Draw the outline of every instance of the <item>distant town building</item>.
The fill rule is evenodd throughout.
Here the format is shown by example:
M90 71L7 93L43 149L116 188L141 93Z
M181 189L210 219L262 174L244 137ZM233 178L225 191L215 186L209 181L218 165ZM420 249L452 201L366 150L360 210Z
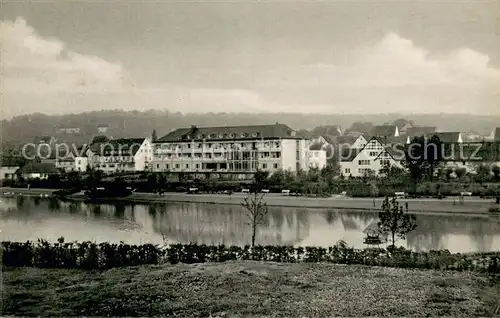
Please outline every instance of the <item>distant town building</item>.
M383 137L397 137L400 135L399 128L395 125L379 125L381 126L376 126L372 128L371 134L372 136Z
M157 140L153 145L153 171L188 172L207 172L236 174L240 178L244 178L258 170L273 172L280 169L294 171L309 170L308 140L286 125L277 123L273 125L237 126L215 127L195 127L178 129Z
M148 151L151 147L151 142L149 138L121 138L92 144L87 154L88 165L93 168L109 173L124 171L144 171L152 159L152 150ZM78 160L83 161L78 165L82 170L83 162L85 157L78 157Z
M16 178L16 173L19 168L19 166L1 166L0 169L0 180L11 180Z
M99 125L97 128L97 132L100 133L107 133L109 130L109 126L107 125Z
M56 131L60 134L76 134L80 133L80 128L74 127L63 127L61 128L60 128Z
M19 174L25 179L47 179L51 175L59 175L60 173L58 169L53 164L47 163L31 163L24 166L19 169Z

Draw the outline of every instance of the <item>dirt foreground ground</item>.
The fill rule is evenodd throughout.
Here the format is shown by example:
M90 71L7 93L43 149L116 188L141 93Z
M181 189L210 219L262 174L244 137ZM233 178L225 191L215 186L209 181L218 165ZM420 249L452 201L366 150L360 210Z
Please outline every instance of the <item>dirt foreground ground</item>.
M349 316L492 316L500 314L498 307L500 298L499 285L492 285L486 276L473 273L402 269L324 264L286 264L266 262L229 262L191 265L164 265L121 268L100 272L53 269L3 269L3 315L32 316L201 316L209 317L262 316L304 317Z

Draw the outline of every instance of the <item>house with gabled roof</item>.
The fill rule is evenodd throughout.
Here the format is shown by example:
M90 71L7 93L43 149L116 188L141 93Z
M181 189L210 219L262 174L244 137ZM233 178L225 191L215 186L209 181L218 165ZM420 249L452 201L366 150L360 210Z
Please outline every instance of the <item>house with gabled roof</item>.
M362 149L346 149L344 150L340 159L341 172L344 176L361 177L372 172L377 175L382 167L386 164L395 165L400 165L405 153L391 143L385 140L387 139L373 136Z
M59 175L60 171L53 164L47 163L29 163L20 168L18 174L25 179L46 179L52 175Z
M150 138L121 138L117 139L112 139L108 141L92 143L89 147L89 149L86 153L89 167L109 173L124 171L143 171L152 161L153 157L152 144Z
M406 132L405 136L406 138L406 142L409 144L413 138L418 137L424 136L425 137L431 137L432 135L436 133L437 128L432 126L417 126L413 127L409 127Z
M430 137L435 136L437 136L441 142L446 143L461 143L463 142L463 138L461 133L459 132L435 132L437 133L433 133Z
M281 169L295 172L301 170L305 171L309 170L308 159L308 154L310 143L306 138L288 126L280 123L268 125L232 126L212 127L196 127L177 129L162 137L154 142L154 154L153 171L162 171L198 173L214 173L235 174L243 178L259 170L273 172Z

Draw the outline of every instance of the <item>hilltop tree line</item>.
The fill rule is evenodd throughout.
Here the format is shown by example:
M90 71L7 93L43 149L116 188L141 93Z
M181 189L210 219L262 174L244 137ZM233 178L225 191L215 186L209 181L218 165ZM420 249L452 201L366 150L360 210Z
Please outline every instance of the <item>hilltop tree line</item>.
M65 142L88 143L94 136L98 134L97 127L104 125L109 126L108 134L114 138L151 136L151 131L155 129L159 138L173 129L195 125L199 127L208 126L221 126L271 124L277 122L286 124L295 129L314 134L336 134L335 130L327 128L340 124L345 131L351 130L366 133L375 125L395 123L402 120L412 120L426 126L437 126L444 130L455 131L460 131L465 128L488 134L500 121L500 117L463 115L416 115L406 116L399 114L359 115L300 114L296 113L253 114L247 113L207 113L199 114L189 113L185 114L154 110L142 111L107 110L76 114L58 115L48 115L37 113L15 117L9 120L3 119L2 124L2 143L21 143L32 142L35 137L46 136L54 136ZM73 134L64 134L58 133L58 128L79 128L81 132Z

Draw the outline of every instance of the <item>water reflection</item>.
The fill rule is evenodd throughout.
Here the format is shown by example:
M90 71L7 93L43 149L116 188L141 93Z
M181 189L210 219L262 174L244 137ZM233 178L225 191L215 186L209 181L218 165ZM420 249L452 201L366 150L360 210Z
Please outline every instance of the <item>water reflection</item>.
M15 198L3 198L0 204L0 214L3 240L11 240L22 241L43 238L54 241L62 235L68 240L86 240L118 242L122 241L136 244L147 243L162 244L165 237L169 242L193 242L210 244L245 245L251 241L251 230L248 217L242 207L218 205L159 203L130 205L122 202L112 205L87 204L79 202L68 202L36 197L17 197ZM375 213L326 209L287 208L270 208L268 217L260 228L257 238L257 244L272 244L329 246L342 239L352 246L363 248L363 230L378 217ZM453 252L488 251L500 251L500 220L479 216L439 215L417 215L418 228L399 244L414 250L448 249Z

